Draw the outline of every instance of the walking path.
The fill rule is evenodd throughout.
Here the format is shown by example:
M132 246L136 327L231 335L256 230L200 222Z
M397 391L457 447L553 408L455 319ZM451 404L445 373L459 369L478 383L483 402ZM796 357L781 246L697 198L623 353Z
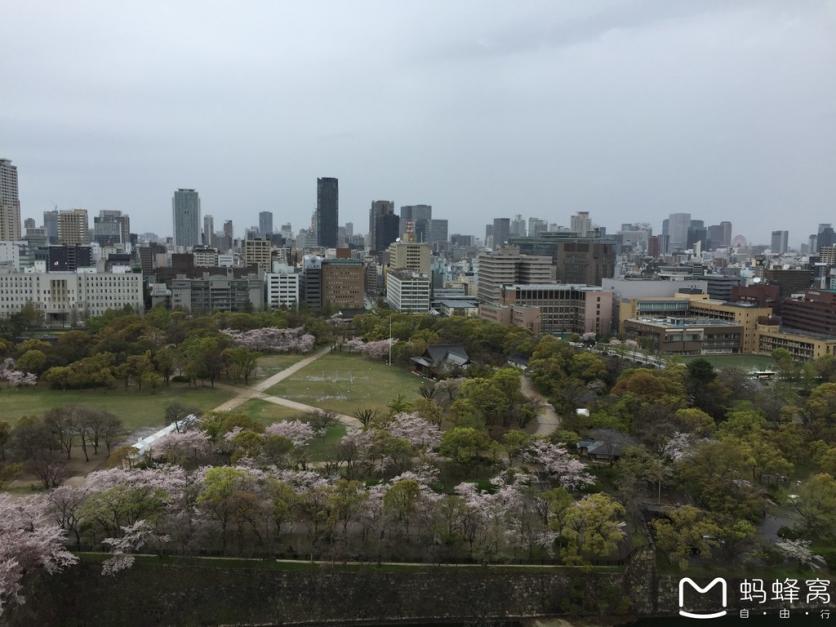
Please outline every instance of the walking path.
M266 393L270 388L304 368L331 351L331 347L329 346L256 384L246 388L223 383L216 384L217 387L236 391L237 395L218 406L212 411L219 412L225 412L233 410L253 399L261 400L292 409L304 413L323 413L323 409ZM352 416L341 414L335 414L335 418L341 423L348 427L360 427L361 423L358 419Z
M533 386L530 380L525 376L521 376L521 391L524 396L538 404L539 413L535 419L536 429L533 435L540 436L548 436L559 428L560 424L560 419L553 407Z
M332 347L328 346L258 383L247 388L225 384L218 384L218 387L237 390L239 394L231 399L216 407L213 411L218 412L230 411L236 408L267 390L273 386L294 374L330 352Z

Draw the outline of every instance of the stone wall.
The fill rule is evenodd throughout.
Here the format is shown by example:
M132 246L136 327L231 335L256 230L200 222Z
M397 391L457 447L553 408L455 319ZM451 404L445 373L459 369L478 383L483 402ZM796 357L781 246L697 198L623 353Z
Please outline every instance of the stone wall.
M117 626L236 624L274 625L411 623L420 622L472 621L486 624L523 617L618 614L623 616L630 608L623 591L624 579L622 573L579 569L550 569L462 567L391 568L359 567L354 568L306 567L279 570L268 562L222 566L219 560L186 560L147 558L115 577L101 577L99 562L88 560L62 574L41 579L28 596L28 603L8 616L9 626L100 625Z

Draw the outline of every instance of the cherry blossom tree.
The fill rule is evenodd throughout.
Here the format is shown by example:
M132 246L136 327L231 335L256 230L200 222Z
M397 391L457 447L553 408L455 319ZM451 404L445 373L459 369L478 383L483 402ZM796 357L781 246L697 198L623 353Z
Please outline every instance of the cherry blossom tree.
M161 456L171 463L183 466L194 465L206 462L212 453L212 444L208 435L200 429L191 429L181 432L172 432L159 439L153 446L152 457Z
M283 329L274 327L261 328L242 331L232 329L225 329L221 332L232 339L235 344L255 351L285 353L289 352L296 353L307 353L314 349L316 339L314 335L304 332L304 327L287 328Z
M570 454L562 444L555 444L545 440L539 439L533 441L523 453L523 461L541 466L550 477L556 480L564 487L573 490L594 484L594 478L587 472L585 464Z
M25 602L22 583L26 575L41 569L50 574L56 573L77 562L77 558L64 547L64 530L50 517L44 496L13 497L4 493L0 493L0 616L9 604L21 604Z
M26 372L16 369L14 358L5 358L0 364L0 382L5 382L14 387L34 386L37 382L37 376L32 373Z
M420 417L418 414L402 412L395 415L387 427L388 430L393 436L403 438L409 441L412 446L418 449L433 449L438 447L441 442L441 431L438 426Z
M343 349L350 352L357 352L365 355L373 359L383 359L388 357L390 346L396 343L397 339L387 339L365 342L360 338L355 337L347 341L343 345Z
M119 537L113 538L104 538L103 543L111 548L111 557L104 561L102 565L102 575L113 576L122 571L128 569L134 564L135 558L130 554L137 551L151 541L164 542L168 541L168 537L157 534L152 525L147 520L139 520L132 524L122 527L123 534Z
M298 420L286 420L273 423L265 429L265 434L284 437L291 441L295 447L303 447L310 443L316 435L316 433L312 426L306 422Z

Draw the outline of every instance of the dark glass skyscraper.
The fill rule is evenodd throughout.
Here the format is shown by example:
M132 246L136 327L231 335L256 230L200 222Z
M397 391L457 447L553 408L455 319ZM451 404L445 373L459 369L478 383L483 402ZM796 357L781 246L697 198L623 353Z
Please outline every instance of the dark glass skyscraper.
M317 179L317 242L319 246L328 247L336 247L338 240L338 178L322 177Z

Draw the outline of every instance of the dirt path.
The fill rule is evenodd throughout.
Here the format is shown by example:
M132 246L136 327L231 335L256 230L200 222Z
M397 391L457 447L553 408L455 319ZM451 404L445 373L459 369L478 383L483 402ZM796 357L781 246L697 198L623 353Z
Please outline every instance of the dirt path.
M273 386L304 368L331 351L331 347L328 346L281 371L254 385L247 388L225 384L217 384L218 387L223 387L229 389L234 389L238 391L238 395L216 407L213 411L218 412L224 412L233 410L261 394Z
M535 402L538 406L538 414L535 420L536 428L533 435L540 436L548 436L559 428L560 424L560 419L553 407L533 386L527 376L521 377L521 391L526 398Z
M301 413L320 413L326 410L284 398L265 393L274 385L296 373L331 351L331 347L327 347L264 380L248 388L221 383L215 386L236 391L237 395L217 407L212 411L219 412L230 411L239 407L248 401L254 399L261 400L299 411ZM360 427L361 423L358 419L352 416L341 414L335 414L336 420L348 427Z

